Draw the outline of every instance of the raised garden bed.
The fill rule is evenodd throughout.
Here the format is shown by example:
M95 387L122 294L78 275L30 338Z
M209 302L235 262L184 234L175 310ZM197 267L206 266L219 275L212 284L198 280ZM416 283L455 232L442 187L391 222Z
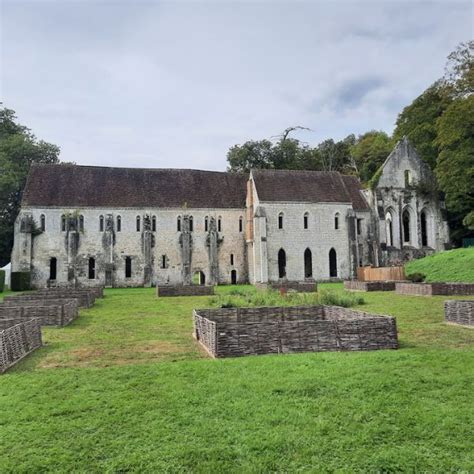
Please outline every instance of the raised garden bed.
M45 299L77 299L78 301L79 307L90 308L95 302L95 296L93 292L89 290L75 289L48 289L46 290L38 290L30 293L11 296L4 298L4 301L9 301L12 299L32 300Z
M395 291L395 281L362 281L354 280L352 281L348 280L344 282L344 288L348 290L355 291L363 291L367 292L372 291Z
M444 302L445 318L446 322L454 323L462 325L473 326L474 328L474 300L449 300Z
M41 330L40 322L36 319L24 320L12 318L14 319L0 319L0 373L4 372L23 358L42 345Z
M157 297L163 297L186 296L191 296L214 295L214 286L194 285L157 285L156 289L156 293Z
M39 318L41 325L56 326L64 327L78 317L78 303L77 299L30 299L24 300L18 296L13 298L6 298L6 302L0 303L0 319L18 318L25 319Z
M395 293L407 295L429 296L436 295L474 295L474 283L396 283Z
M278 290L283 289L287 291L291 290L299 292L313 292L317 291L317 283L314 281L310 282L300 281L284 281L280 282L256 283L255 285L257 289L273 289Z
M352 310L340 307L319 305L308 307L278 307L205 309L193 311L194 335L212 357L230 357L261 354L330 351L354 351L398 348L397 331L395 318Z

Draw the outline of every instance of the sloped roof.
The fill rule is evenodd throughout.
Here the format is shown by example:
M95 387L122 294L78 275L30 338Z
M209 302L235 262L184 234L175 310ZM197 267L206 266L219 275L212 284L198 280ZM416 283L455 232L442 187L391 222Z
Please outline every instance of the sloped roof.
M86 207L176 207L203 208L245 208L247 175L231 173L183 169L148 169L104 167L62 164L58 165L35 165L31 167L23 195L22 206Z
M354 210L369 210L368 204L362 194L362 189L359 181L356 177L343 175L336 172L306 171L294 170L251 170L254 180L259 200L263 202L307 202L316 203L320 202L345 203L352 203Z

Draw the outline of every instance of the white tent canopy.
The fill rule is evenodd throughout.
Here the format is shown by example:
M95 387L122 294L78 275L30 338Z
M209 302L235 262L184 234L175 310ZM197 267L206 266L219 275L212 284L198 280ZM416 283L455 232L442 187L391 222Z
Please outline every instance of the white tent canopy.
M6 288L10 288L11 269L11 263L8 263L7 265L1 268L0 269L5 271L5 284Z

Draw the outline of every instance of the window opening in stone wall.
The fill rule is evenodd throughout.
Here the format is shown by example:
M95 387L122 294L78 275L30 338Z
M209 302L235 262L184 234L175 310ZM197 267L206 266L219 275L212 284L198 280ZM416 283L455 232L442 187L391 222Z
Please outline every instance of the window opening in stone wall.
M222 230L222 217L219 216L218 219L218 232L221 232Z
M50 272L49 279L52 280L56 280L57 278L57 259L56 257L52 257L50 260Z
M304 253L304 268L305 278L311 278L313 274L312 265L312 254L311 249L307 248Z
M283 220L284 216L283 213L280 213L278 216L278 227L279 229L283 229Z
M334 248L331 248L330 252L329 253L329 276L332 277L337 277L337 256L336 252Z
M79 230L80 232L84 232L84 217L85 216L81 215L79 217Z
M240 217L239 220L239 232L243 232L243 217Z
M410 243L410 214L409 212L406 208L403 212L402 216L403 232L403 237L404 243Z
M234 265L234 254L230 254L230 264L233 265Z
M40 217L40 221L41 231L45 232L43 231L47 230L45 228L45 215L43 214L42 213Z
M131 257L126 257L125 260L125 278L131 278L132 274L132 261Z
M427 222L427 220L426 211L425 213L424 209L421 213L420 217L421 223L421 232L422 246L424 247L428 246Z
M307 211L304 215L303 219L304 229L308 229L309 221L309 214Z
M387 212L385 217L386 221L386 242L387 246L393 246L393 223L392 216L390 212Z
M278 253L278 264L279 278L284 278L286 275L286 253L284 249L280 249Z
M339 213L336 213L334 219L334 229L337 230L339 229Z
M357 235L361 235L362 231L362 219L357 219L357 223L356 221L357 227Z
M196 271L193 276L192 281L193 284L198 285L205 285L206 278L204 272L200 271Z
M180 232L181 232L181 218L182 217L178 216L177 221L177 231Z
M152 216L152 231L155 232L156 232L157 227L156 220L156 216Z
M99 218L99 228L100 232L103 232L104 230L104 217L101 215Z
M139 232L140 232L141 224L141 220L140 216L137 216L136 219L136 231Z
M205 232L207 232L209 227L208 228L209 222L208 216L206 216L204 222Z
M66 217L67 216L63 215L61 217L61 229L63 232L66 231Z
M189 231L192 232L193 232L194 229L192 228L194 227L193 224L193 216L190 216L189 219Z
M88 278L91 279L95 279L95 258L91 257L89 258L88 267Z
M237 272L236 270L232 270L231 273L231 284L235 285L236 283L237 285Z
M116 224L117 232L121 232L121 216L117 216L116 220Z
M168 267L167 262L167 257L166 255L162 255L161 258L161 267L162 269L166 269Z
M409 187L412 183L412 177L411 172L410 170L406 170L405 169L404 174L405 187Z

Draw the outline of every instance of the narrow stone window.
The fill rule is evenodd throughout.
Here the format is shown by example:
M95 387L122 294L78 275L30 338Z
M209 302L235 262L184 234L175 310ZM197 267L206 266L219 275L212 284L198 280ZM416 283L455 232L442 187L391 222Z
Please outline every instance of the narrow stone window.
M99 219L99 232L104 232L104 216L100 216Z
M95 279L95 258L91 257L89 258L88 267L88 278L91 279Z
M239 219L239 232L243 232L243 218L242 215Z
M85 216L81 215L79 217L79 230L80 232L84 232L84 217Z
M177 221L177 231L180 232L181 232L181 218L182 217L178 216Z
M136 231L139 232L140 232L141 224L141 220L140 216L137 216L136 219Z
M189 218L189 228L190 232L193 232L193 218L191 215Z
M409 187L412 183L412 178L411 171L409 170L405 170L404 173L405 187Z
M339 213L336 213L334 219L334 229L337 230L339 229Z
M280 213L278 216L278 227L279 229L283 229L283 221L284 217L283 213Z
M403 239L404 243L410 243L410 214L407 208L403 212L402 216L403 232Z
M208 225L209 223L208 216L206 216L204 222L205 231L207 232L208 230Z
M221 232L222 230L222 218L220 215L218 218L218 232Z
M168 266L167 261L167 257L166 255L162 255L161 258L161 267L162 269L166 269Z
M385 218L386 222L386 242L387 246L392 246L394 245L393 238L393 228L392 215L390 211L387 211Z
M119 216L121 215L117 216L116 221L116 228L117 232L121 232L121 216Z
M66 231L66 217L67 216L63 215L61 217L61 229L63 232Z
M278 253L278 266L279 278L284 278L286 275L286 253L284 249L280 249Z
M308 229L309 223L309 214L307 211L304 215L303 219L304 229Z
M40 219L40 227L42 232L46 231L45 230L45 215L43 214L41 214Z
M52 257L50 260L50 272L49 279L52 280L56 280L57 278L57 259L56 257Z
M132 261L131 257L127 256L126 258L125 256L125 278L131 278L132 274Z
M357 219L357 235L361 235L362 231L362 219Z
M230 264L233 265L234 265L234 254L230 254Z
M423 210L420 215L421 232L421 236L422 246L424 247L428 246L428 231L427 215L425 210Z
M156 216L153 216L152 219L152 231L155 232L156 232L157 227L156 220Z

